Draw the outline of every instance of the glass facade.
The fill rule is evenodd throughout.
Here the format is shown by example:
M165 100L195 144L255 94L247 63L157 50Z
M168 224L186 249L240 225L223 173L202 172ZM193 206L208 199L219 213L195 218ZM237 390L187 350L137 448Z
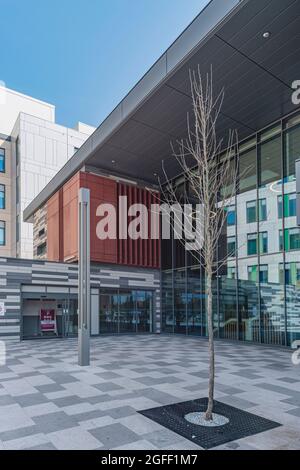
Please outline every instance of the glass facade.
M99 328L100 334L144 333L152 332L153 323L153 294L151 291L121 290L111 290L100 290L100 305Z
M295 163L300 157L300 115L294 115L286 118L240 143L239 148L239 174L237 191L234 200L227 208L227 223L225 230L226 235L219 243L227 247L228 260L214 280L214 324L216 337L278 345L290 346L294 340L300 339L300 229L297 225L296 216L296 190ZM206 302L204 273L198 264L196 258L185 251L178 241L164 242L168 256L162 259L162 330L169 333L191 334L206 336L206 317L205 306Z

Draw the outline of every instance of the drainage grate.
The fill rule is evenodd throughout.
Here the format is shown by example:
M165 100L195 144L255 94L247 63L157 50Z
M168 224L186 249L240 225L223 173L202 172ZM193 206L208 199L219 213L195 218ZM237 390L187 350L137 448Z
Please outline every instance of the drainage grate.
M273 429L282 425L280 424L220 402L215 401L214 408L215 413L225 416L230 420L228 424L220 427L211 428L199 426L189 423L185 420L185 415L192 412L200 411L204 412L207 407L207 398L179 403L141 411L139 413L147 417L174 432L195 443L205 449L210 449L226 443Z

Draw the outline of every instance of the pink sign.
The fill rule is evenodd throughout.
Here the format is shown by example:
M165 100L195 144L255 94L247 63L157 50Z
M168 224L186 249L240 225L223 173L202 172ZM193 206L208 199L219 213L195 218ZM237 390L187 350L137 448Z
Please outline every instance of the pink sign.
M55 310L50 310L42 309L40 313L41 332L42 331L56 331L56 327Z

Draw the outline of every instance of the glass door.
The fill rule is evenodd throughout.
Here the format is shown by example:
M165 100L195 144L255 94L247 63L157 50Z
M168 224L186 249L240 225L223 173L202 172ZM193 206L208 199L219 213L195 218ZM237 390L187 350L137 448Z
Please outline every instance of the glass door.
M109 292L104 292L100 294L100 334L112 333L118 333L118 321L119 317L118 306L118 293L114 291Z
M120 291L119 296L119 332L122 333L128 332L129 333L133 333L137 331L136 313L135 308L134 295L133 291Z
M62 310L63 316L63 337L72 337L78 335L78 300L77 296L64 301Z
M153 331L153 293L149 291L113 290L105 290L100 293L100 334L137 333L148 333Z
M136 316L137 328L137 332L141 333L152 332L152 293L145 291L135 291Z

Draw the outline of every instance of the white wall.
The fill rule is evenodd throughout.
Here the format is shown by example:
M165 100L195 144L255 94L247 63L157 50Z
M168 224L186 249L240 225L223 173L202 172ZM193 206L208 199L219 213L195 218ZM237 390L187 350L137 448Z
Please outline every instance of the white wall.
M79 132L21 112L19 119L20 164L19 172L20 178L20 204L17 208L17 213L20 214L21 225L20 230L20 243L18 251L18 256L22 258L33 258L33 225L22 221L22 214L24 210L69 159L73 156L75 149L81 147L88 137L88 134ZM91 126L90 133L94 130Z
M11 135L14 126L20 112L22 112L36 116L40 118L51 122L55 122L55 106L45 102L40 101L31 97L22 94L13 90L8 89L0 85L0 133L7 135Z

